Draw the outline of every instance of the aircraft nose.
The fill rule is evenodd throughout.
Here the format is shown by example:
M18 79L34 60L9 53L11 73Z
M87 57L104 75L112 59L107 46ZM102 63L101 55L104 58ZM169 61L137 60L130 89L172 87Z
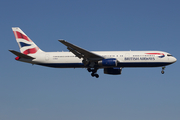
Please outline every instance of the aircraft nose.
M172 60L173 63L177 61L177 60L174 56Z

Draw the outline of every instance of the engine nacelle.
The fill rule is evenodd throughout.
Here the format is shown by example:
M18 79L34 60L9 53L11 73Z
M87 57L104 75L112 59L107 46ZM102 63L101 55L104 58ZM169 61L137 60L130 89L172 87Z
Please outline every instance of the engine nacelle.
M120 68L104 68L104 74L118 75L121 74L121 70L123 69Z
M116 67L118 62L115 58L110 58L108 59L104 59L98 62L98 65L103 66L107 66Z

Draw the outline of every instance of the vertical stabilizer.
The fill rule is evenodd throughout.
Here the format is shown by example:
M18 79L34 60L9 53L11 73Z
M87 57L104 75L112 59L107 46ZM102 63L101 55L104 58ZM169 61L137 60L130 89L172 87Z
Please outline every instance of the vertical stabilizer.
M20 49L20 52L27 55L28 54L34 54L38 52L43 52L29 37L18 27L12 27L13 32L15 36L15 37Z

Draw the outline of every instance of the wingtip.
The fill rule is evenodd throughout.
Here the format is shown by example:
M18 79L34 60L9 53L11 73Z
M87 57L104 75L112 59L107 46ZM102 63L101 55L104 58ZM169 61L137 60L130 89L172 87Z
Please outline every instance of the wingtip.
M67 42L65 40L59 39L61 40L57 40L60 42Z

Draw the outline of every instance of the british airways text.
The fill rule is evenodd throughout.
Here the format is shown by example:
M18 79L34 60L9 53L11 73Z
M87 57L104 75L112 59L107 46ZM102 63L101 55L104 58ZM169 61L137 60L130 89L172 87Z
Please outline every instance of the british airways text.
M153 57L125 57L124 60L134 61L139 60L155 60L155 58Z

